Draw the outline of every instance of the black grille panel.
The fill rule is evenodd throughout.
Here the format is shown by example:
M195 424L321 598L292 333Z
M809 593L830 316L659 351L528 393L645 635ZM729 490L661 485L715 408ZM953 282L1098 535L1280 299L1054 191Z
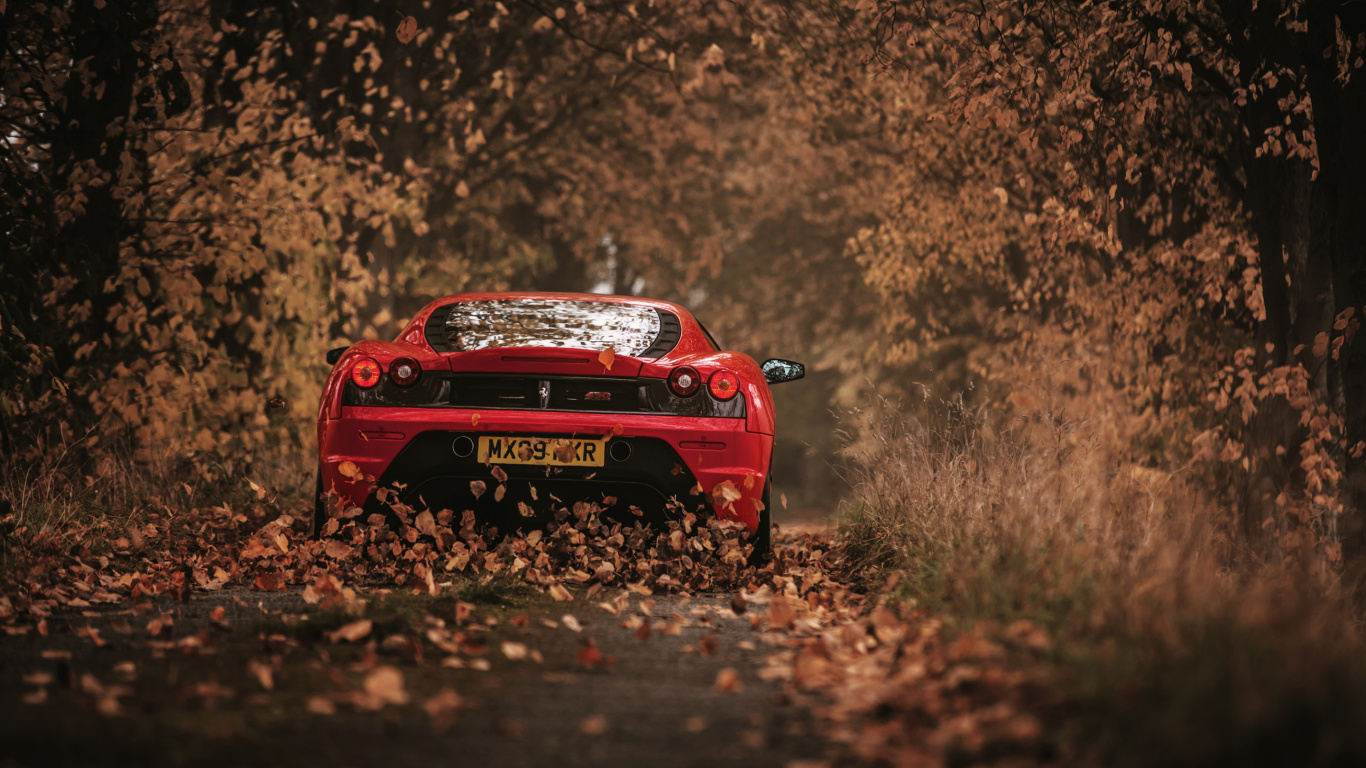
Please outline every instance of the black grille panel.
M342 405L374 407L464 408L601 412L616 413L654 413L696 416L743 418L746 414L744 397L735 397L728 401L717 401L703 390L687 398L676 397L663 379L604 377L541 377L522 375L469 374L444 374L428 372L411 388L400 388L385 377L373 388L363 389L350 382L345 385Z
M451 406L466 408L503 408L532 409L541 407L539 381L535 379L516 377L488 376L451 377Z
M549 408L557 410L578 410L601 411L639 410L641 405L640 386L637 379L617 380L600 379L594 380L569 379L550 382Z

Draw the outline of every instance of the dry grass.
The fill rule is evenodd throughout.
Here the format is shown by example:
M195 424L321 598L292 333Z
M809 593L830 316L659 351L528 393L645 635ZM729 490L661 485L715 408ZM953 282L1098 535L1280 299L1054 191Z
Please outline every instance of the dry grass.
M1091 760L1107 764L1333 764L1333 760L1366 760L1366 646L1360 635L1357 596L1333 571L1261 558L1241 542L1229 512L1201 491L1185 472L1160 471L1133 464L1114 433L1101 435L1044 407L1040 416L995 433L986 414L950 404L917 421L882 401L861 412L860 439L849 448L855 492L841 515L849 551L868 579L894 581L897 595L966 625L1005 625L1024 618L1048 629L1054 639L1053 659L1077 712L1065 718L1085 736L1072 741Z
M227 504L240 510L259 500L251 482L271 496L299 499L313 490L313 472L298 458L259 462L246 471L203 455L195 456L168 448L159 451L133 450L131 446L108 447L88 452L79 440L71 444L38 457L0 457L0 571L47 552L66 549L74 545L113 540L133 526L145 524L149 513L157 513L160 520L178 519L191 523L200 509Z

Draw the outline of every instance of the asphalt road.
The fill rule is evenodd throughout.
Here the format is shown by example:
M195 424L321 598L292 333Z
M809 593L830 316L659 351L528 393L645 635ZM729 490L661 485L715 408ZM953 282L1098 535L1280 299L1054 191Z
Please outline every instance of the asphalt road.
M565 604L534 593L476 602L473 614L460 618L455 600L367 595L379 617L390 604L405 620L376 618L373 633L358 643L332 643L326 633L355 618L305 604L298 593L239 591L194 594L189 603L162 602L135 613L124 607L47 618L46 632L0 635L0 766L109 765L166 766L322 766L490 765L505 766L780 766L821 759L825 751L807 711L787 701L778 687L757 675L775 639L752 629L747 616L735 617L730 608L731 596L655 597L646 617L636 595L618 617L597 604L604 596ZM364 691L368 675L382 665L400 670L406 701L369 711L347 702L348 691ZM411 639L422 635L426 615L464 631L472 651L450 654ZM586 664L585 638L591 638L602 661ZM577 619L582 631L566 628L566 613Z

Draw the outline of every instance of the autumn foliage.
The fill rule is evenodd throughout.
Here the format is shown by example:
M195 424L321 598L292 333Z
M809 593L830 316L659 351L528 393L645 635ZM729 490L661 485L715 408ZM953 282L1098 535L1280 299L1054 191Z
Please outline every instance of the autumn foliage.
M7 582L8 615L231 584L344 593L330 572L426 591L451 573L514 573L547 591L570 584L702 589L765 586L854 623L840 641L774 616L801 638L774 677L834 697L839 718L895 712L854 754L888 760L1002 751L1025 760L1046 754L1034 678L1009 671L1004 655L1076 662L1040 638L1062 629L1081 645L1134 642L1144 660L1175 658L1222 631L1241 654L1247 637L1280 630L1274 652L1310 679L1360 648L1346 627L1361 618L1357 578L1366 546L1366 215L1366 14L1361 3L984 2L811 0L432 4L258 4L200 0L113 0L68 4L0 2L0 432L5 552L34 571ZM396 532L338 510L324 540L304 541L296 519L253 512L260 487L312 488L312 422L328 348L393 332L430 297L470 289L597 287L693 304L728 346L804 359L813 372L803 412L779 416L826 460L837 440L816 416L832 406L847 409L844 467L855 487L845 505L847 582L886 592L889 614L804 585L831 577L809 541L763 577L744 570L741 543L710 525L652 534L605 528L590 511L573 509L540 541L484 542L457 510L409 510ZM387 672L351 704L380 707L404 694ZM906 406L911 422L861 406L870 392ZM956 421L938 434L919 405L945 403ZM866 697L869 670L902 681ZM986 719L969 688L1006 703ZM947 628L925 610L985 623Z

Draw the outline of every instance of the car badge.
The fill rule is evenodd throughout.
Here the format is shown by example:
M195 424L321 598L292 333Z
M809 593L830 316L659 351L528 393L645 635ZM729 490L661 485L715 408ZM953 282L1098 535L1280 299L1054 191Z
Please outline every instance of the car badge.
M550 385L548 381L543 380L539 382L539 390L540 408L548 408L550 396Z
M585 395L585 399L589 401L606 401L610 400L612 396L610 392L604 392L592 391L594 392L589 392Z

